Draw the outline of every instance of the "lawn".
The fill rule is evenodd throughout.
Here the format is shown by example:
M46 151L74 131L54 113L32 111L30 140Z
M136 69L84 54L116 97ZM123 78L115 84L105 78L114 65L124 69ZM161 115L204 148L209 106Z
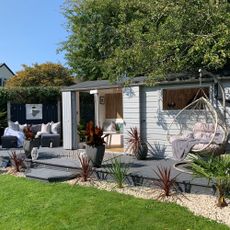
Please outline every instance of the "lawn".
M61 183L53 184L48 184L1 174L0 179L1 188L0 193L0 229L20 229L24 230L49 229L116 229L154 229L158 230L165 229L173 229L177 230L188 229L192 230L199 229L205 230L206 229L229 229L228 227L201 217L194 216L191 212L184 208L174 204L169 204L148 200L133 198L133 197L112 192L101 191L94 188L79 187Z

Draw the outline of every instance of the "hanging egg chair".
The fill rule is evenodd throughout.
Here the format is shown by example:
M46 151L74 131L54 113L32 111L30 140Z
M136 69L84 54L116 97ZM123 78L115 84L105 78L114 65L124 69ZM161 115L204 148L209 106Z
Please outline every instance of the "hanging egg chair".
M188 153L192 153L202 155L219 155L224 153L228 138L228 131L225 119L225 97L223 88L221 84L215 79L221 90L223 102L222 109L218 109L213 106L208 97L202 88L202 87L199 88L195 97L192 102L185 107L176 115L171 123L168 128L167 137L168 140L171 144L174 157L179 160L183 160L187 155ZM202 72L200 70L200 87L201 85L201 76Z

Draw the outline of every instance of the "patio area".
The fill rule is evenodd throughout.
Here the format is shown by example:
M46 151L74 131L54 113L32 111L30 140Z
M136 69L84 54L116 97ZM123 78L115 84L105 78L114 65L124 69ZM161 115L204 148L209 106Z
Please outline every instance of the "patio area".
M107 167L111 166L111 159L118 158L125 164L129 164L129 175L127 178L127 183L136 186L153 186L152 180L157 178L154 172L159 167L171 167L171 177L178 175L177 180L178 189L185 192L212 194L213 190L211 184L208 185L208 180L201 178L193 178L191 174L180 172L173 167L176 161L172 159L157 159L150 156L145 160L137 160L134 156L125 154L119 149L113 149L111 148L106 150L103 162L101 168L94 168L94 172L92 176L102 180L111 180L111 176L108 173ZM81 168L78 156L79 150L65 150L61 147L55 148L49 148L43 147L39 149L39 155L37 160L29 161L29 167L26 171L26 176L32 178L50 182L55 181L68 180L66 179L74 178ZM9 154L14 151L17 153L22 153L23 149L18 148L12 149L4 149L0 148L0 158L1 160L9 158Z

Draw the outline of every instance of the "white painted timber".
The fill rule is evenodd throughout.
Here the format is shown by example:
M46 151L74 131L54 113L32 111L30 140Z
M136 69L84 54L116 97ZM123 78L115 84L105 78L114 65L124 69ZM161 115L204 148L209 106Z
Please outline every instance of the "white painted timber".
M168 128L171 123L180 110L163 110L163 105L162 88L158 87L141 87L140 96L141 105L140 106L141 127L142 135L148 142L150 145L149 151L156 155L161 156L165 156L172 157L172 153L171 144L168 142L167 135ZM191 113L185 113L180 119L179 123L184 125L188 127L188 130L192 128L193 120L195 120L197 116L191 116ZM180 130L179 124L175 124L169 129L174 134L178 134ZM180 85L172 87L168 86L164 88L186 88ZM200 87L197 85L188 85L187 88ZM211 86L206 84L201 86ZM210 89L210 96L212 92ZM211 98L212 101L212 95Z
M140 129L140 87L138 86L134 86L132 87L124 88L123 91L123 110L124 130L124 144L125 148L127 146L126 142L127 142L128 135L128 131L129 131L131 127L137 127L139 131Z
M76 149L77 147L77 110L76 93L74 92L62 92L62 105L63 125L63 148L66 149Z

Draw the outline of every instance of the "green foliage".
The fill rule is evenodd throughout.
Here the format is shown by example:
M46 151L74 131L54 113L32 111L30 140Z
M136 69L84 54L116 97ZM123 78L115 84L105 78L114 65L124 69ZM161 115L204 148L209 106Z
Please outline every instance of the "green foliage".
M151 200L138 199L131 196L124 195L113 192L107 192L92 188L77 186L72 187L67 184L59 183L45 183L1 174L0 179L1 188L0 205L1 214L0 217L0 229L9 229L14 230L18 229L29 230L52 230L67 229L72 230L79 229L93 229L97 230L114 229L125 229L140 230L155 229L159 230L164 229L176 230L180 229L205 230L229 230L228 226L207 219L202 217L193 215L188 209L175 204L169 203L158 202Z
M123 188L123 185L128 174L129 166L129 164L121 163L121 161L116 158L115 158L111 160L111 165L108 166L107 169L116 182L118 188Z
M63 86L70 85L74 83L74 79L70 75L69 70L59 64L56 64L48 62L47 63L41 64L35 64L31 66L23 65L23 70L16 73L16 75L8 80L6 83L6 87L10 88L19 87L29 87L38 86L36 87L42 86L46 87L47 86Z
M221 207L226 206L228 205L225 201L224 197L229 190L230 188L230 156L226 155L227 156L219 156L217 157L211 156L205 159L199 156L197 157L192 157L193 162L192 163L192 169L194 176L198 177L202 176L207 178L215 183L216 188L219 194L218 200L218 204L217 205Z
M120 1L108 0L69 0L64 6L64 14L67 20L67 29L69 32L69 36L60 49L66 51L66 58L73 72L83 79L109 79L115 81L126 76L131 78L136 76L143 75L148 76L150 81L157 81L161 77L170 72L192 71L202 67L210 70L222 68L228 62L230 55L230 42L229 38L230 30L230 6L229 1L193 0L189 1L183 0L174 1L168 0L124 0Z
M6 108L7 101L10 101L12 103L41 103L55 101L59 98L61 97L60 87L56 87L49 86L45 87L27 87L7 88L1 88L0 91L0 103L4 104L5 108Z
M6 90L3 89L5 88L0 88L0 128L3 128L7 127L7 101L8 99Z
M0 128L5 128L7 125L7 112L5 111L1 112L3 111L0 111Z

